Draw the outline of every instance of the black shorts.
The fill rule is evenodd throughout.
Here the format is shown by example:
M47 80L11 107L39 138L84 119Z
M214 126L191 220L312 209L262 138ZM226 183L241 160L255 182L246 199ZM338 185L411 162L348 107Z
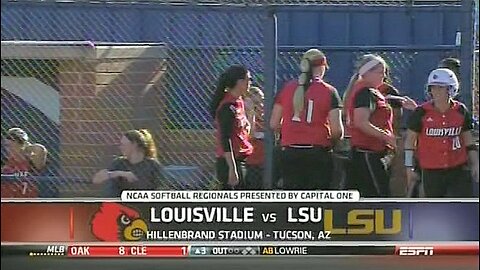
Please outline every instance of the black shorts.
M372 152L353 149L351 162L348 164L347 175L347 189L355 189L359 191L361 197L386 197L390 196L389 179L389 172L388 174L389 167L384 165L383 159L387 156L387 152Z
M320 147L304 148L298 148L284 147L282 150L282 155L281 159L283 179L283 188L287 190L304 190L329 189L332 178L333 165L332 158L332 152L328 149Z
M236 190L245 188L245 183L244 178L246 167L245 169L245 164L243 160L235 160L236 164L237 172L239 176L239 184L232 188L228 183L229 171L229 167L227 163L225 158L221 157L223 158L217 158L216 165L216 170L217 178L220 182L222 190L230 190L234 189Z
M428 170L422 170L421 176L425 197L431 197L440 198L445 197L468 198L473 196L473 190L471 174L467 165L463 165L450 169Z

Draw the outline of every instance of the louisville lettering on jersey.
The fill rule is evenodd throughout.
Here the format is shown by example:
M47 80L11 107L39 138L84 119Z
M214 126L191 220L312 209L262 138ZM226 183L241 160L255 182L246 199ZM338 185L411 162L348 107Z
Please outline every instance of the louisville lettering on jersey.
M426 136L435 137L450 137L457 136L461 134L462 128L460 127L450 127L446 128L427 128L426 131Z

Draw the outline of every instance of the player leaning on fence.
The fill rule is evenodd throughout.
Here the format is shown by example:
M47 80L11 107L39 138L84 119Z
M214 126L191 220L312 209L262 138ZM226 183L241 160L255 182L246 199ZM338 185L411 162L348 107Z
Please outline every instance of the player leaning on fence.
M10 175L15 178L4 180L2 178L1 193L1 197L6 198L17 197L21 198L38 196L38 189L31 177L36 175L45 168L47 157L47 150L43 145L36 143L31 143L28 135L22 128L12 128L7 131L6 137L4 141L7 154L7 161L2 167L1 171L2 175Z
M386 67L386 63L381 57L374 55L365 55L359 61L357 65L358 69L352 77L345 93L345 103L347 114L347 128L351 136L352 159L348 169L347 186L350 188L359 190L362 196L367 197L384 197L389 196L389 177L387 172L389 165L384 162L391 153L396 147L396 137L393 131L393 112L392 108L388 103L385 97L378 89L384 82Z
M249 140L250 125L245 112L245 107L243 98L250 86L251 82L251 76L249 71L243 66L236 65L228 68L220 77L217 83L215 93L210 106L211 113L215 121L216 153L217 160L216 167L217 178L221 183L223 189L244 189L244 181L245 159L253 153L253 147Z
M108 192L107 196L119 197L122 190L152 190L157 188L161 185L162 175L162 169L160 164L157 159L156 147L152 136L148 130L144 129L127 131L121 138L119 146L122 156L115 159L109 168L100 171L93 176L93 183L98 184L107 182Z
M409 119L407 135L405 143L405 165L407 169L407 178L410 183L415 178L414 165L414 153L421 169L421 177L426 197L470 197L472 193L472 185L468 167L468 161L474 179L478 183L478 150L472 138L472 118L465 105L453 99L458 93L459 85L455 72L445 68L441 68L432 71L429 76L426 90L429 101L418 107Z
M326 189L330 187L333 166L331 149L334 143L343 136L343 127L341 119L341 101L336 89L322 79L328 67L327 60L323 52L316 49L310 49L303 55L300 65L301 74L298 80L288 82L276 97L270 123L272 129L281 130L281 142L282 148L281 159L284 188L292 190Z

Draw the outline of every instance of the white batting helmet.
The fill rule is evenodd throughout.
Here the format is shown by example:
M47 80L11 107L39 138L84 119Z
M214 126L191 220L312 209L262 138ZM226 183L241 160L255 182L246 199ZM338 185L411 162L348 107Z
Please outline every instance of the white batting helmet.
M430 73L430 74L428 78L427 87L427 95L430 95L429 90L429 86L435 85L442 86L447 86L448 88L448 93L450 97L454 97L458 94L459 88L459 83L457 77L454 72L449 69L445 68L439 68L434 70Z

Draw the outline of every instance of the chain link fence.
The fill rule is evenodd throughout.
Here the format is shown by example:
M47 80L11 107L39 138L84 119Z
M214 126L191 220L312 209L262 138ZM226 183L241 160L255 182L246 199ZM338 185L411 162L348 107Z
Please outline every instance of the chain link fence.
M321 1L295 0L263 1L249 0L227 1L117 1L77 1L68 2L50 1L21 1L8 5L2 3L2 59L1 124L2 138L10 127L21 127L29 134L31 141L45 145L49 151L47 169L34 179L39 186L42 197L100 196L103 186L91 184L93 175L101 169L109 167L114 157L120 154L118 144L123 132L132 129L147 128L152 132L163 168L163 189L216 189L213 125L207 109L217 78L227 66L240 63L248 67L253 76L253 84L265 90L264 42L264 26L267 20L267 7L280 6L284 8L306 7L371 5L399 7L409 5L427 5L432 1ZM356 46L339 48L328 46L324 49L333 68L326 76L342 93L347 83L357 57L368 52L377 53L385 57L391 68L393 84L403 86L405 95L419 89L411 89L415 82L425 79L423 74L416 74L414 66L435 64L441 56L459 56L454 46L432 52L429 48L369 48ZM306 47L280 46L278 50L277 72L279 88L285 81L297 77L298 62ZM440 1L445 5L458 5L459 1ZM6 151L2 150L2 164L6 159ZM2 175L2 181L8 177Z

